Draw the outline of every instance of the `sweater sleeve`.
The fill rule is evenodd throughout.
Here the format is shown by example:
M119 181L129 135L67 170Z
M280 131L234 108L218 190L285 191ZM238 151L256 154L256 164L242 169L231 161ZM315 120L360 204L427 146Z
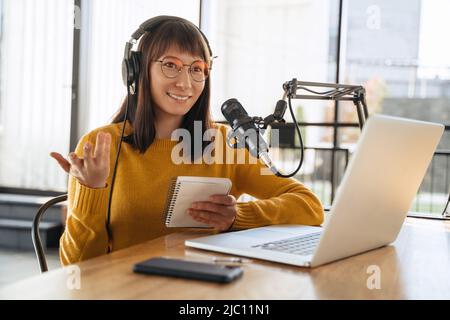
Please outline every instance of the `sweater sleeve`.
M242 203L238 203L237 208L237 215L234 223L232 229L237 230L258 227L266 225L279 224L288 224L319 225L323 223L324 217L322 204L318 198L306 187L292 178L286 178L278 177L273 174L269 173L267 168L259 162L252 164L247 162L236 165L234 172L234 183L239 194L246 193L258 199L259 200ZM246 160L251 158L246 150ZM252 159L256 162L255 158Z
M107 203L109 192L109 187L94 189L84 186L71 176L69 176L68 189L68 210L65 230L60 239L60 259L62 264L66 265L107 253L108 238L105 225L107 209ZM81 139L75 151L78 157L83 157L83 146L89 140L95 148L95 134L88 134Z

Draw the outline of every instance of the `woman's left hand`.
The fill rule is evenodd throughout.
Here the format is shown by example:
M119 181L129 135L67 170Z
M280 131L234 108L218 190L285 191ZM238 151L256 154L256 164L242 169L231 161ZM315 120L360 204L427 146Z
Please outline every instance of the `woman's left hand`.
M234 223L237 212L237 202L234 196L230 195L214 195L209 198L209 201L196 202L192 203L190 208L188 209L188 213L197 221L205 223L220 231L227 231L232 225Z

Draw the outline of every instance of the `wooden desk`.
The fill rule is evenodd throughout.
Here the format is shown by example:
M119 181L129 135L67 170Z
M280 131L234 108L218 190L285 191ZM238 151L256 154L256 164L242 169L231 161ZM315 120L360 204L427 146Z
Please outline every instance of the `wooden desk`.
M226 256L217 253L187 248L183 245L185 239L196 237L200 233L188 232L169 235L107 255L89 260L78 264L81 271L81 289L69 290L67 286L68 273L66 268L57 269L22 281L3 288L0 292L0 298L5 299L248 299L450 299L450 223L446 221L438 221L408 218L399 236L393 245L312 269L303 268L251 259L251 263L244 264L244 274L242 278L230 284L218 284L191 280L142 275L133 273L132 268L134 263L156 256L182 257L190 260L210 261L211 257ZM367 289L367 280L372 274L366 271L370 265L377 265L381 272L381 289Z

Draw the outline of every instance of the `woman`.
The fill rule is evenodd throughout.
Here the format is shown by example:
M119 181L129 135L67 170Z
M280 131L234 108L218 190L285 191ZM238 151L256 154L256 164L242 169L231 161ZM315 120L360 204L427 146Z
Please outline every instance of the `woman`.
M67 159L57 153L51 153L63 169L70 174L68 189L68 216L65 230L60 241L60 258L64 265L104 254L108 251L108 241L112 241L112 249L117 250L170 233L175 230L166 228L162 219L170 178L177 176L194 176L227 177L234 183L229 196L213 196L208 202L193 203L188 212L195 220L206 223L218 231L235 230L283 223L319 225L323 222L323 210L320 202L314 194L295 180L260 174L263 165L250 163L247 151L245 164L219 162L205 163L193 146L187 154L193 161L184 162L174 161L172 149L179 143L170 139L174 130L182 128L188 130L195 137L194 124L200 121L202 134L215 128L219 134L213 142L202 141L200 151L205 151L209 143L217 144L216 154L225 154L231 150L235 161L237 156L222 140L226 135L227 127L212 122L210 116L210 85L209 74L212 57L206 40L195 25L181 18L171 17L144 34L139 42L140 68L135 96L131 96L128 116L112 198L110 228L113 238L109 237L105 225L108 199L115 156L125 118L126 98L112 124L96 129L82 137L75 151L69 154ZM236 199L245 192L261 200L238 204Z

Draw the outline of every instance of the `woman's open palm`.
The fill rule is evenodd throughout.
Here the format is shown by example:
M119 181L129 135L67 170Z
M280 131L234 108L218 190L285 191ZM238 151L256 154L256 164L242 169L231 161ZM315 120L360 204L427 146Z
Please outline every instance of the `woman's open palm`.
M97 133L95 150L90 142L86 142L83 147L84 157L80 158L73 152L69 153L67 160L60 154L56 152L51 152L50 156L54 158L62 168L66 172L74 177L82 184L90 188L102 188L106 186L106 182L109 175L110 167L110 155L111 135L108 133L101 132Z

